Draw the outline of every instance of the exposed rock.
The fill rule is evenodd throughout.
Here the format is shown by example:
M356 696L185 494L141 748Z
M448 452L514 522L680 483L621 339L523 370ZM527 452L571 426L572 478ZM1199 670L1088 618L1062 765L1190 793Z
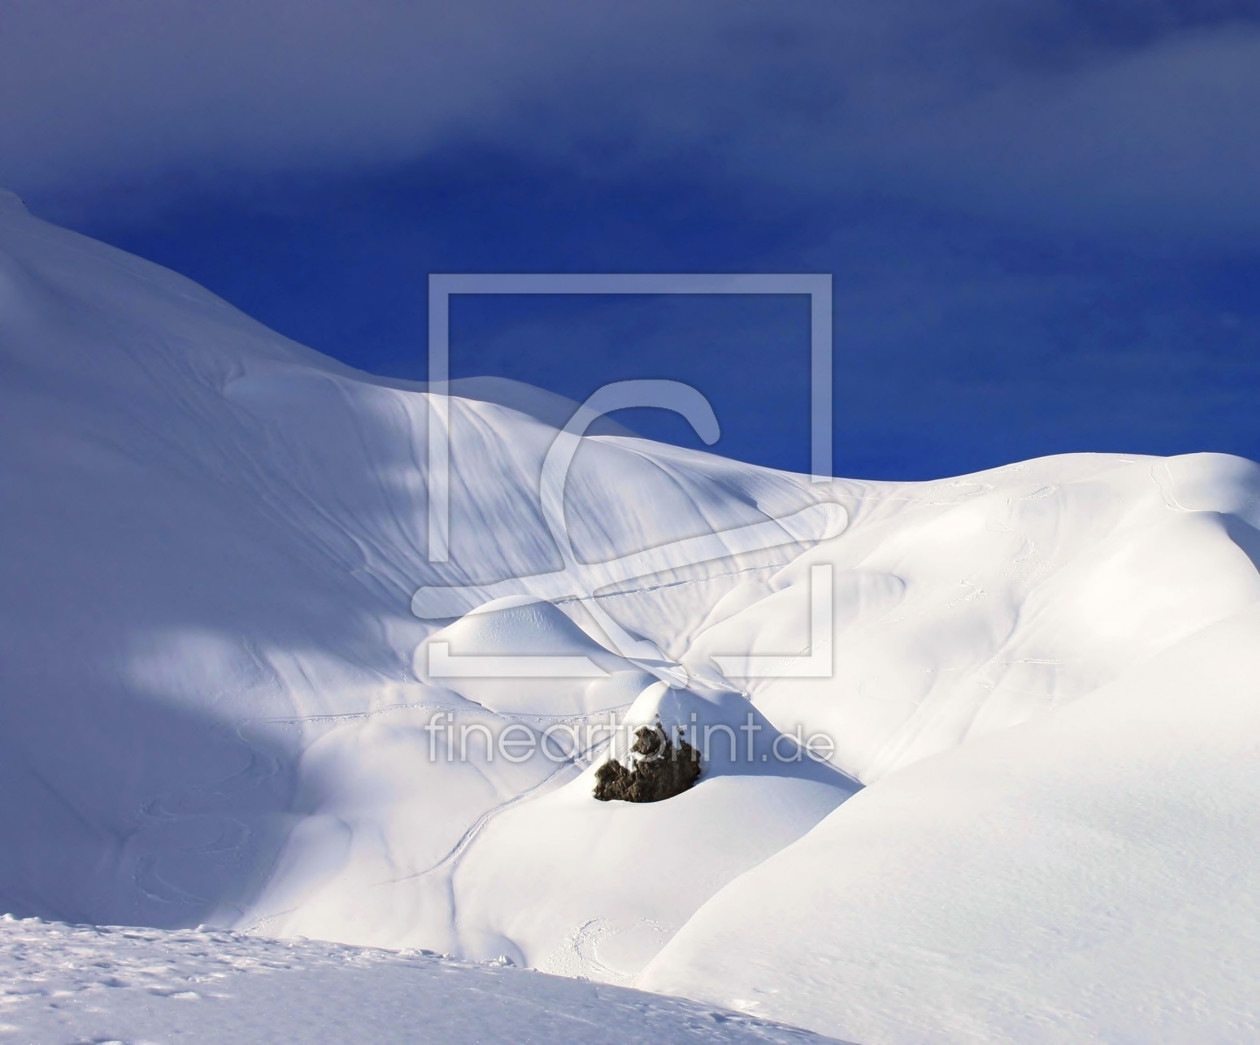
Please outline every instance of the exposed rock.
M637 730L631 752L630 768L612 758L597 769L594 797L602 801L619 800L633 802L654 802L670 798L692 787L702 773L700 753L680 736L674 742L659 722L653 727L643 726Z

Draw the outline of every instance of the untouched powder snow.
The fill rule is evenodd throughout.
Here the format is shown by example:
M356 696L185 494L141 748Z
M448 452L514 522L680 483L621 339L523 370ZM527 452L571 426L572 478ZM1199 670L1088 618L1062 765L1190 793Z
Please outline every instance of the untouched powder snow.
M291 953L263 936L315 938L359 947L430 950L684 996L868 1044L921 1042L1252 1041L1260 992L1257 769L1260 752L1260 467L1233 457L1069 455L929 483L819 482L604 430L578 442L561 493L547 483L564 404L516 385L479 381L449 400L451 557L428 561L428 393L356 372L273 334L181 277L37 220L0 196L0 796L0 910L58 922L151 927L133 943L153 955L213 944L238 955ZM716 733L697 786L656 805L595 801L592 775L634 725ZM382 1006L451 978L532 984L580 1021L596 987L503 970L370 953ZM292 997L348 998L367 974L332 985L350 951L301 943ZM20 924L46 963L129 947L126 935ZM23 1001L6 1020L42 1020L57 1014ZM541 672L489 671L522 654ZM643 1012L683 1013L656 999Z

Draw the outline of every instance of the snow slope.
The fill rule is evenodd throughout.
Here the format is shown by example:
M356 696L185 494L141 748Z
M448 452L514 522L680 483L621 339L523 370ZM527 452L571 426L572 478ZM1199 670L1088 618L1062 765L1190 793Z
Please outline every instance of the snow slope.
M1260 820L1255 803L1260 791L1260 608L1208 627L1093 695L1049 716L915 764L868 789L801 840L719 892L654 959L637 983L811 1026L838 1029L861 1041L1176 1042L1260 1041L1260 870Z
M505 967L447 959L425 952L384 952L309 941L280 942L209 930L126 930L27 922L0 921L0 1041L169 1043L196 1042L207 1045L291 1042L320 1045L368 1040L379 1045L475 1045L487 1042L545 1043L552 1045L628 1045L639 1042L821 1045L834 1039L689 1002Z
M422 948L686 995L864 1042L1161 1040L1247 1040L1255 1023L1260 926L1255 909L1256 602L1260 601L1260 467L1234 458L1071 455L930 483L818 482L613 433L581 439L561 490L548 482L562 410L554 397L485 382L450 400L451 557L428 561L428 393L356 372L273 334L179 276L31 218L15 201L0 199L0 790L0 906L21 917L172 928L201 924L385 948ZM590 779L612 722L649 724L657 718L695 730L756 726L749 751L714 750L694 790L649 807L594 801ZM481 657L541 657L541 677L489 677ZM794 736L826 739L831 761L777 758ZM538 745L516 761L498 743L509 731Z

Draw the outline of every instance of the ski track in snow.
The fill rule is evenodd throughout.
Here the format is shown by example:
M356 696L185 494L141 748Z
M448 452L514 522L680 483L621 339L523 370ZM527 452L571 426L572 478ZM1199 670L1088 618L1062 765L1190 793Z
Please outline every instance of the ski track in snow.
M401 876L381 881L378 885L392 885L425 877L445 868L448 881L453 877L464 854L493 819L510 809L549 789L561 775L573 769L576 763L573 759L564 762L540 782L521 792L508 798L479 815L449 851L429 867Z

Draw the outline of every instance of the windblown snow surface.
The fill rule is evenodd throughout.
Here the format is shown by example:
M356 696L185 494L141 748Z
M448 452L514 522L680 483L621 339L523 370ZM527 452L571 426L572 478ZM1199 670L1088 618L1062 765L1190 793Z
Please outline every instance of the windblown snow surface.
M113 929L0 918L0 958L8 974L0 1009L0 1040L51 1042L190 1042L330 1045L364 1041L377 1045L470 1045L497 1041L533 1045L623 1045L648 1041L687 1045L825 1045L835 1039L677 998L515 969L500 963L475 963L414 951L385 951L310 941L281 941L212 930Z
M542 476L557 436L555 400L487 382L447 399L351 370L272 333L177 275L32 218L14 199L0 198L0 907L21 921L6 922L0 1024L13 1040L231 1040L246 1012L273 1025L336 1008L342 1026L467 1017L466 1040L798 1040L735 1011L870 1045L928 1042L1247 1042L1260 1039L1260 467L1235 457L1067 455L929 483L821 482L617 434L581 439L556 502ZM645 724L749 728L738 750L714 750L693 790L650 806L594 800L591 777L607 750L590 729L611 720ZM430 562L428 437L434 407L451 452L449 559ZM503 677L485 665L528 653L549 677ZM782 758L796 735L828 738L830 759ZM283 966L262 988L238 970L275 959ZM447 1040L393 1024L373 1040ZM221 961L236 987L196 987ZM626 995L528 970L655 992ZM46 924L147 926L134 934ZM164 1000L141 1019L149 986ZM85 982L89 1001L62 1011Z

